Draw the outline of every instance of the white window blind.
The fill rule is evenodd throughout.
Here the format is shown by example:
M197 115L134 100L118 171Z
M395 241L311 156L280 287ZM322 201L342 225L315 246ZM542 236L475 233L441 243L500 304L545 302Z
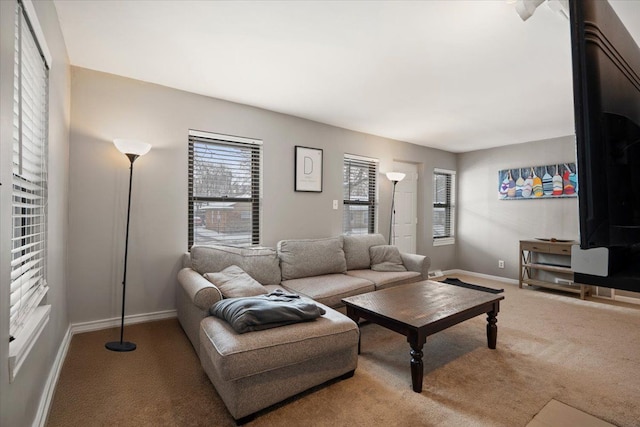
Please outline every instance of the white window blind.
M189 248L195 244L201 245L220 244L235 246L247 246L260 245L260 217L262 141L230 136L194 131L189 131L189 199L188 212Z
M455 242L455 234L454 230L455 218L455 171L439 169L435 169L433 177L433 233L434 245L451 244Z
M375 233L376 229L378 160L354 155L345 154L343 168L343 232L347 234L366 234Z
M20 333L22 327L47 292L47 268L46 264L47 248L47 180L48 146L47 142L48 116L48 67L21 2L17 2L15 28L14 97L13 120L12 211L12 231L10 288L10 334L12 338Z

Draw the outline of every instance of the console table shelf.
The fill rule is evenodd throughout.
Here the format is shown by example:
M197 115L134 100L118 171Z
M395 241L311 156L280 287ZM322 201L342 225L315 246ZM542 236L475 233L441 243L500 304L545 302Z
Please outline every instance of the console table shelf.
M591 288L587 285L581 284L569 284L555 283L538 277L538 271L543 271L568 275L573 279L573 272L570 267L571 261L571 246L578 243L573 241L565 241L561 242L555 241L527 240L520 240L520 271L519 286L521 289L523 284L531 286L537 286L546 288L579 294L581 299L585 299L585 296L589 294ZM539 260L541 254L551 256L561 261L561 265L553 263L543 262Z
M554 272L563 273L567 273L569 274L573 272L570 267L564 266L551 265L542 263L527 263L522 266L527 267L533 268L539 270Z

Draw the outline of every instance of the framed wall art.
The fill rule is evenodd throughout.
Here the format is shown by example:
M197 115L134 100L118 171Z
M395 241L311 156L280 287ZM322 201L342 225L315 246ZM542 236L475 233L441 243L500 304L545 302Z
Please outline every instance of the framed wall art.
M534 166L508 169L499 171L498 176L498 195L500 200L520 200L533 199L556 198L577 197L578 189L578 181L576 163L560 163L543 166Z
M299 146L295 146L295 179L294 190L300 192L322 192L323 176L323 150L314 148Z

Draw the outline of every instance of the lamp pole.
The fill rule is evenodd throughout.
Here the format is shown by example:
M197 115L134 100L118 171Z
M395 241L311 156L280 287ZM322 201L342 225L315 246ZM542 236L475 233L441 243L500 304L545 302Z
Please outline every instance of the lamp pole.
M140 156L135 154L127 153L126 155L130 161L130 173L129 182L128 203L126 229L125 247L124 262L124 270L122 284L122 312L121 317L120 340L119 342L109 342L105 344L105 347L110 350L119 352L132 351L136 349L136 344L131 342L124 342L123 339L125 307L126 289L126 276L127 272L128 250L129 231L130 219L131 199L132 187L133 167L134 161Z
M144 154L149 151L150 145L139 141L131 140L115 140L114 142L117 148L127 156L130 162L130 169L128 199L125 243L124 264L124 268L122 284L122 304L120 334L120 341L106 342L105 347L109 350L119 352L126 352L136 350L136 343L125 341L123 339L126 293L126 282L127 274L128 252L129 230L130 222L131 200L132 189L133 167L135 161L139 156Z
M387 172L386 175L389 180L393 183L392 197L391 206L390 220L389 231L389 236L388 240L390 245L395 243L395 239L393 235L393 225L395 214L395 195L396 187L397 183L401 181L405 178L406 174L401 172Z
M396 180L392 181L393 185L392 197L391 206L391 210L390 217L391 217L389 229L389 244L391 245L395 243L395 240L393 234L393 225L395 213L395 205L394 207L395 194L396 186L398 182L399 181Z

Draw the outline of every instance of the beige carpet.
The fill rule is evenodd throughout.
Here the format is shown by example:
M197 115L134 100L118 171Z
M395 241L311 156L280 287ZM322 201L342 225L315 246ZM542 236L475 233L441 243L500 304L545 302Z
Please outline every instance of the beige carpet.
M355 377L313 390L262 415L247 425L256 426L305 425L316 426L463 426L526 426L550 400L554 399L618 426L638 426L640 418L640 307L628 307L578 299L574 295L530 290L477 278L459 277L469 282L506 289L498 320L498 343L496 351L487 349L484 316L477 317L428 338L424 351L424 386L421 394L412 392L409 367L409 348L405 338L371 323L362 327L362 351ZM118 338L118 329L74 335L58 382L48 421L48 426L230 426L234 423L200 366L194 351L176 319L126 326L125 338L137 343L139 349L130 353L113 353L104 349L104 343Z

